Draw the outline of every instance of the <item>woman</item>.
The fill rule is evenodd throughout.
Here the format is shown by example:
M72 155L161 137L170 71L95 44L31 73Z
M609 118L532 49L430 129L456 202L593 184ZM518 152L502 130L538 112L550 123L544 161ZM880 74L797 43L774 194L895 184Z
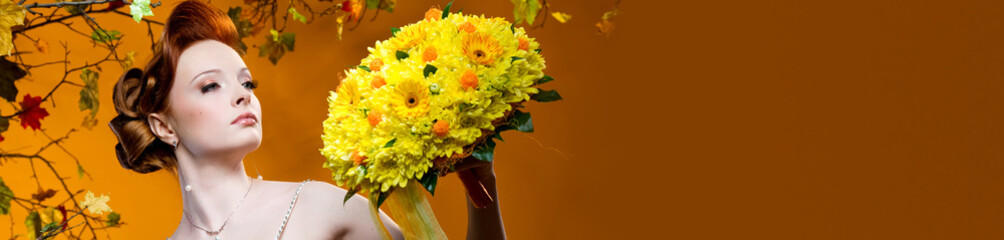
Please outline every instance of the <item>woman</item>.
M328 183L306 181L301 183L268 181L247 177L242 160L245 155L257 149L262 139L262 115L260 104L253 91L257 87L239 53L238 34L231 20L219 10L206 3L198 1L183 1L173 10L168 19L153 57L144 70L131 69L117 83L114 90L114 104L119 115L108 124L120 141L116 146L117 157L122 167L141 173L147 173L163 169L177 173L182 192L183 208L182 218L171 239L378 239L378 230L370 219L368 200L356 194L343 205L342 200L347 192ZM479 210L468 203L469 215L468 238L485 239L505 239L505 234L497 202ZM466 161L468 165L457 169L473 168L496 200L495 179L491 164L480 161ZM381 211L380 217L396 240L403 238L398 226Z

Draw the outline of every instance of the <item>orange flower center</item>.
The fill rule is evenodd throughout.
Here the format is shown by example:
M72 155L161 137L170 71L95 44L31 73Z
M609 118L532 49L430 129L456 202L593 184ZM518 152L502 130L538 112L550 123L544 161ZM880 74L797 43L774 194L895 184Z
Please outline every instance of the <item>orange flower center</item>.
M432 132L438 137L442 137L446 136L449 132L449 122L445 120L439 120L434 123Z
M435 7L431 7L425 14L425 20L430 21L435 21L441 18L442 15L442 11Z
M461 81L461 85L466 91L466 89L470 89L477 88L479 81L477 74L472 70L467 70L462 77L460 83Z
M476 27L472 23L468 22L465 22L458 26L459 29L468 33L472 33L476 31Z
M383 114L378 109L374 109L374 110L369 111L367 118L370 125L375 127L376 126L382 121L382 116Z
M435 60L438 56L437 52L435 47L431 46L429 46L424 50L423 55L423 61L425 62L429 62Z
M385 79L381 76L377 75L379 76L375 76L371 82L371 86L376 89L377 88L379 88L385 85L386 85L386 83Z
M378 59L374 59L374 60L370 62L369 67L371 71L380 71L383 65L383 64L382 60Z
M528 50L529 46L529 44L528 40L521 38L519 38L519 45L518 49L521 50Z
M352 154L350 158L356 165L362 165L364 160L368 158L360 154L359 150L355 150Z

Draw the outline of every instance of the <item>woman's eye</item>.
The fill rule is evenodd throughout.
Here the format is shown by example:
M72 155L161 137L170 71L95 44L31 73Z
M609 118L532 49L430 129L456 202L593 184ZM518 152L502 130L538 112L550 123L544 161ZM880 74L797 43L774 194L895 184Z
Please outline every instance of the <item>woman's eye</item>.
M242 82L242 87L243 86L248 89L252 89L252 90L257 88L258 86L258 85L257 81L253 81L247 81L243 83Z
M219 88L219 84L215 83L211 83L202 87L201 90L202 93L206 93L208 92L216 89Z

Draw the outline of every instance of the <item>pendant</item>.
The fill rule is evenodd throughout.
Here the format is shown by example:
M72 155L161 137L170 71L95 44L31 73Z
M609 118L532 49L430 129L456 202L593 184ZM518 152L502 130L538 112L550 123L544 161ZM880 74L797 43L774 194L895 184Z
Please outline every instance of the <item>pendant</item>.
M221 239L219 235L217 235L216 237L215 235L215 240L220 240Z

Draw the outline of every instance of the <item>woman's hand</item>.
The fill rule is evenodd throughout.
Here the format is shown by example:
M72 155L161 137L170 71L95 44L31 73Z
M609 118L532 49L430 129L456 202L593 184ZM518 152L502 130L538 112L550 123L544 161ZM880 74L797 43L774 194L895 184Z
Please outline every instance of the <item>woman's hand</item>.
M470 156L454 166L459 175L468 171L483 185L484 189L492 200L484 206L477 207L469 200L467 201L468 209L468 228L467 239L506 239L504 227L500 213L499 202L496 186L496 180L493 168L493 162L483 161Z

